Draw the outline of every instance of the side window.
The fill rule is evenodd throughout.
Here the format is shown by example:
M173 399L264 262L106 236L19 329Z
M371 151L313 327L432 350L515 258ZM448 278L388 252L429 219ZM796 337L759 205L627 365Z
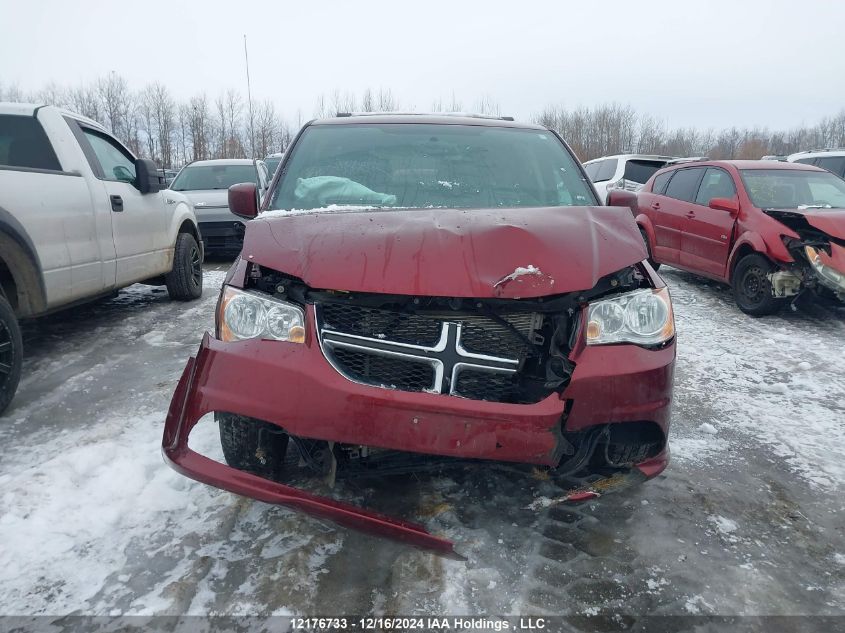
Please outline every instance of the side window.
M712 198L733 198L736 194L736 190L731 176L725 170L714 168L708 168L706 171L698 191L695 201L698 204L708 206Z
M665 195L669 197L684 201L691 202L695 199L698 188L698 185L705 170L702 168L690 168L678 170L667 186Z
M618 163L617 159L608 159L599 163L600 166L594 182L602 182L610 180L616 172L617 164Z
M652 187L652 191L657 194L661 194L661 195L665 192L666 186L670 179L674 171L668 171L657 176L654 181Z
M584 169L587 175L592 182L595 182L599 169L601 163L592 163L584 165Z
M812 165L815 164L816 158L804 158L794 161L797 163L808 164Z
M816 165L833 173L838 176L842 177L845 172L845 156L840 157L829 157L819 158Z
M136 175L134 161L130 155L112 139L105 135L88 128L82 127L83 132L94 153L102 171L103 179L131 183L135 181Z
M61 167L49 140L41 125L35 117L22 115L0 115L0 165L19 168L61 171Z

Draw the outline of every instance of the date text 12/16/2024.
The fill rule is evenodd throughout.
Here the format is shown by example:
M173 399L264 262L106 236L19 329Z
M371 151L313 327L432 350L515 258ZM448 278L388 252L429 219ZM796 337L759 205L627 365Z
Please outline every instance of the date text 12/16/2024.
M291 629L295 631L330 631L337 630L386 631L390 630L401 631L419 630L424 631L436 630L461 631L537 631L546 629L546 619L531 617L503 618L463 617L459 616L447 617L415 617L293 617L290 621Z

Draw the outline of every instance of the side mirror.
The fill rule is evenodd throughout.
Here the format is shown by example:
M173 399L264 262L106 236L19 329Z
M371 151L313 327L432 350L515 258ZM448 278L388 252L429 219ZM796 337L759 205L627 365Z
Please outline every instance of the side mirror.
M156 193L167 187L160 171L152 160L140 158L135 161L136 179L136 185L141 194Z
M607 201L607 205L617 207L627 207L634 211L637 207L637 195L633 192L622 190L613 190L608 194Z
M739 212L739 204L737 198L712 198L708 204L709 208L729 212L732 216L736 216Z
M228 203L229 209L233 214L246 219L250 219L255 218L258 214L258 193L256 183L239 183L229 187L228 192Z

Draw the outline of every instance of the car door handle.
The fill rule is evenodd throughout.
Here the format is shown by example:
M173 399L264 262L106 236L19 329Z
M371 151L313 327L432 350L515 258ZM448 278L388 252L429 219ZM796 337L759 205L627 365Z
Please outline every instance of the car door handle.
M657 202L655 202L651 204L651 208L655 210L657 210L660 208L660 204Z
M110 197L111 207L113 212L123 212L124 209L122 197L119 195L111 195Z
M694 212L688 212L685 217L689 219L692 219L696 217Z

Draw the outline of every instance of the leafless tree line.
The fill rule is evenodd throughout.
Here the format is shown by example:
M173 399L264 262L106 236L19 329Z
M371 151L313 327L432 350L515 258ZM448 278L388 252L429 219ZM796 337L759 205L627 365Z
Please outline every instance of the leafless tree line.
M250 130L248 105L238 91L231 89L221 93L213 101L205 94L199 94L183 102L177 101L166 87L158 82L150 84L140 90L132 90L125 79L114 72L91 83L71 88L50 84L32 94L26 94L16 86L0 84L0 101L18 101L44 103L67 108L102 124L138 155L152 158L161 166L167 168L182 165L193 160L220 158L262 157L274 152L283 151L292 138L292 128L277 112L272 101L263 101L253 104L253 126Z
M830 147L845 147L845 108L836 116L823 118L817 125L773 131L763 127L700 130L692 127L671 129L663 122L651 116L638 113L632 107L616 104L608 104L589 108L567 109L560 106L549 106L536 117L536 121L559 132L581 159L585 161L602 156L623 153L638 153L680 156L707 156L714 159L758 159L765 155L785 155L808 149Z
M156 82L134 91L123 76L111 73L88 84L68 88L51 82L34 93L25 93L13 84L0 83L0 101L19 101L45 103L65 107L101 123L138 155L152 158L163 167L179 166L191 161L212 158L261 157L284 150L303 121L302 111L292 123L282 117L269 99L254 103L251 114L248 103L237 90L229 89L212 98L202 92L185 101L176 100L165 86ZM845 110L814 125L776 131L761 127L700 130L692 127L670 129L663 121L620 103L570 109L557 105L547 106L534 120L558 131L582 160L618 153L641 153L720 158L757 158L769 154L781 155L812 148L845 146ZM330 116L340 112L396 111L404 108L389 89L366 89L360 94L338 90L319 96L312 113L316 117ZM433 100L430 109L434 112L455 112L468 111L499 116L502 110L491 96L485 95L467 107L453 93L450 98Z

